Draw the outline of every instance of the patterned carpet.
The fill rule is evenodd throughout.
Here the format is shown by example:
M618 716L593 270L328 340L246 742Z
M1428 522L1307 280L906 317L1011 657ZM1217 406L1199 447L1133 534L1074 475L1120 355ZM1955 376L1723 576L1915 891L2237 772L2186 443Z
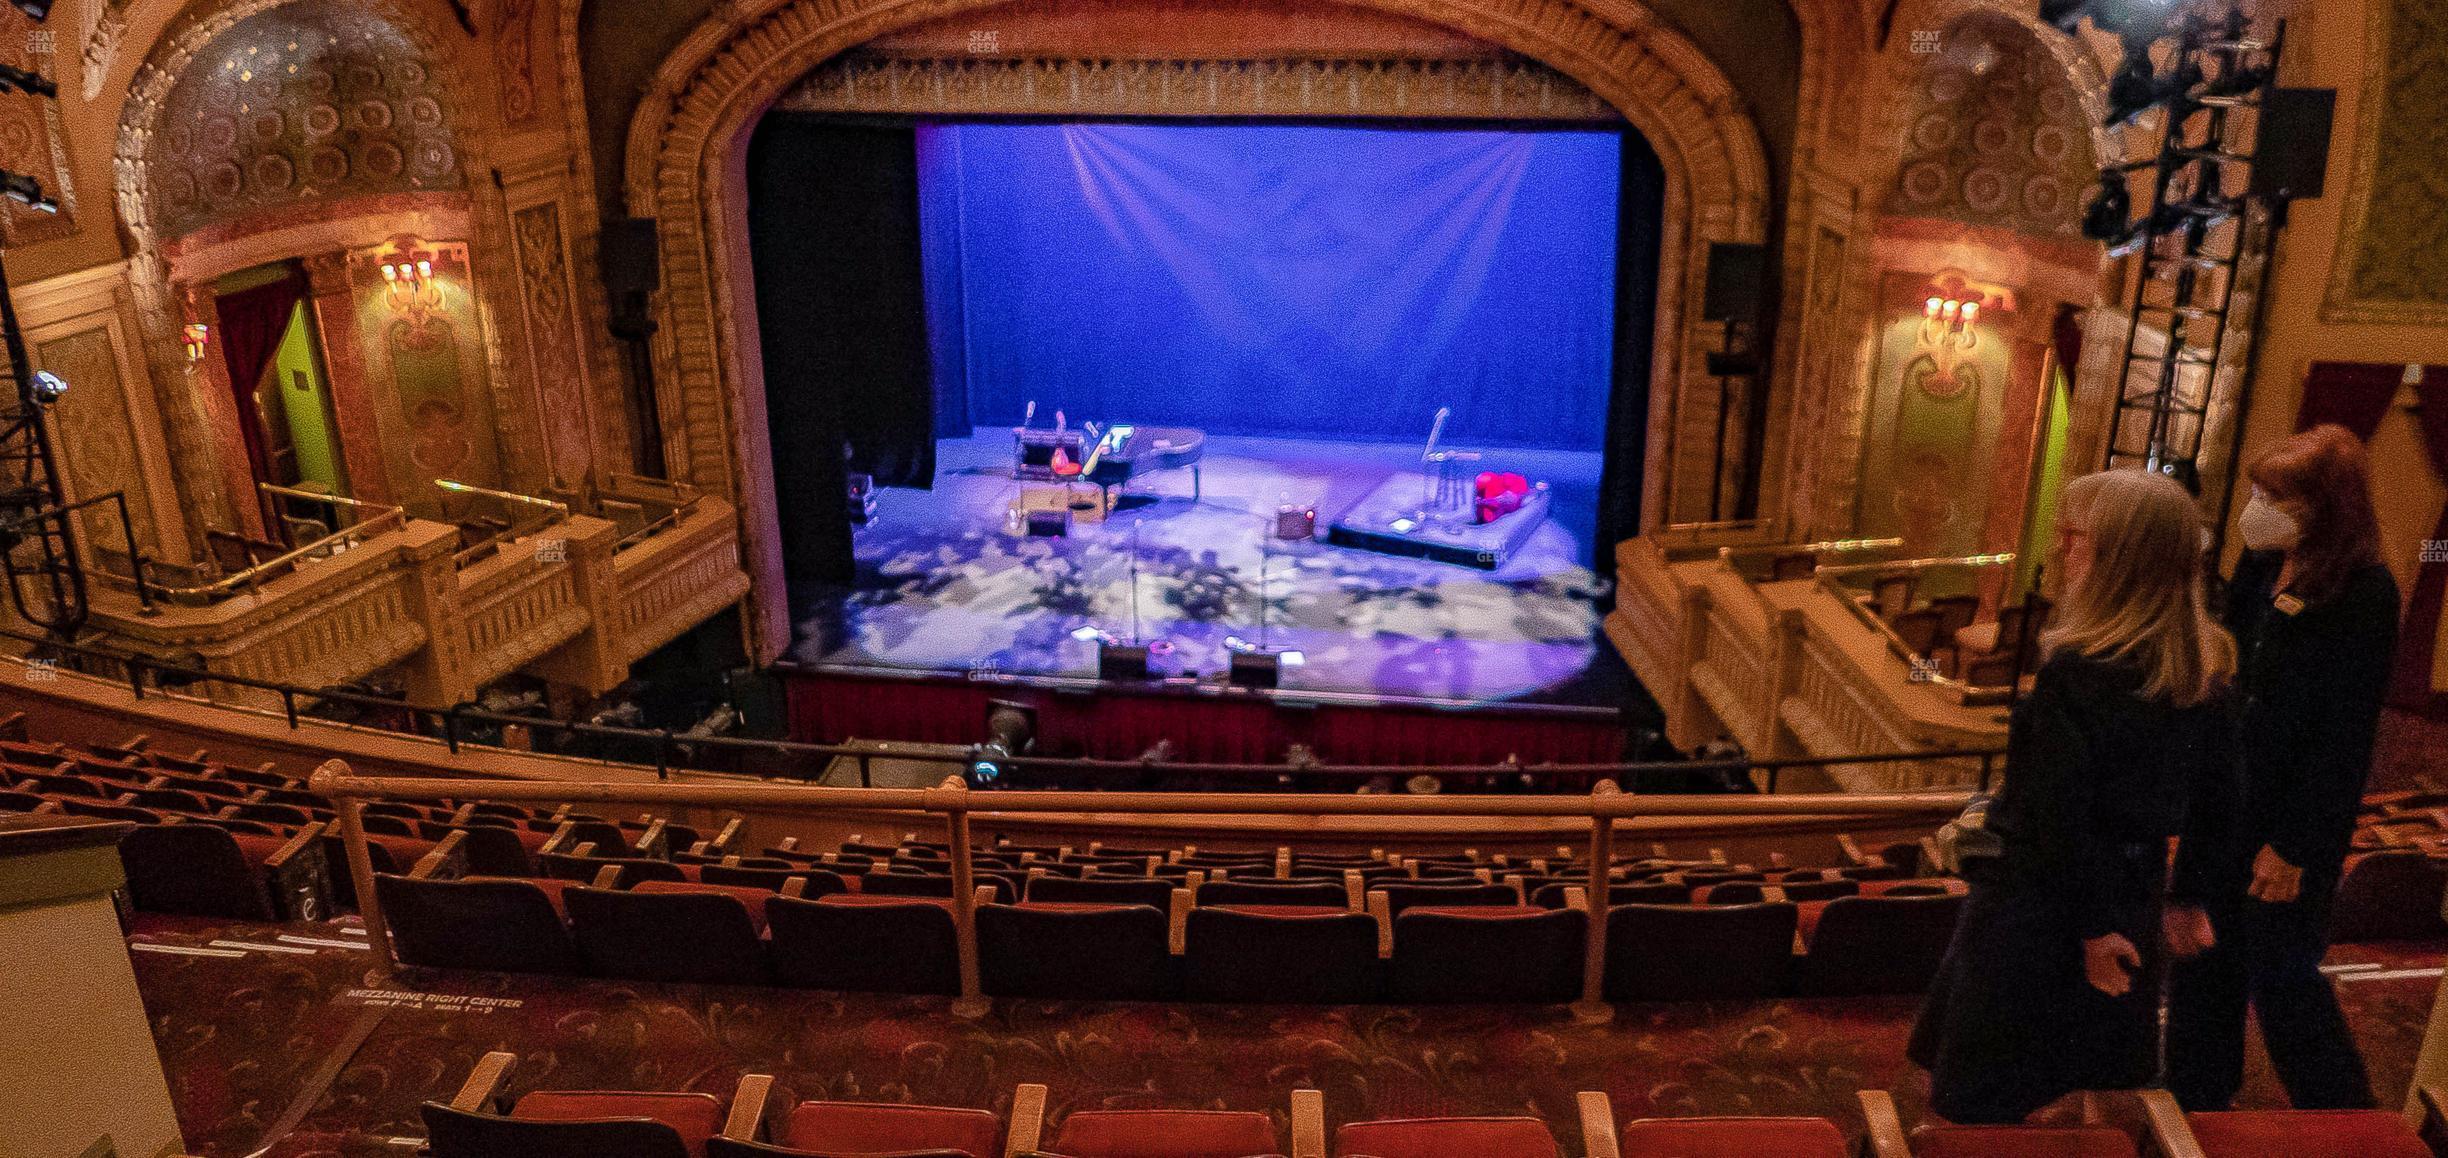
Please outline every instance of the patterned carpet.
M1514 560L1494 572L1266 536L1280 503L1316 503L1320 530L1381 480L1416 467L1418 447L1216 437L1203 457L1203 497L1193 503L1187 471L1161 473L1133 486L1143 503L1103 523L1079 522L1067 538L1030 538L1008 529L1003 518L1023 489L1009 474L1009 434L943 442L933 491L885 491L878 520L856 535L860 579L851 589L806 587L796 591L796 662L1093 676L1097 645L1072 633L1093 628L1130 639L1136 601L1139 637L1171 649L1152 658L1159 674L1218 673L1227 663L1226 639L1258 640L1263 596L1268 646L1301 651L1304 663L1283 669L1284 687L1450 698L1615 703L1574 686L1598 653L1596 632L1606 588L1587 566L1598 455L1503 451L1504 466L1552 482L1555 511Z
M386 988L371 983L362 950L319 949L311 953L248 952L244 958L133 954L189 1145L210 1158L233 1158L269 1145L273 1157L406 1154L388 1140L421 1134L415 1106L450 1094L483 1051L509 1048L525 1058L511 1088L698 1089L726 1099L742 1072L774 1073L789 1096L897 1100L1004 1109L1018 1082L1047 1083L1055 1114L1097 1106L1251 1107L1285 1119L1285 1091L1306 1084L1324 1090L1329 1121L1428 1114L1532 1112L1570 1124L1576 1090L1605 1089L1622 1117L1714 1113L1819 1114L1858 1132L1855 1090L1894 1089L1910 1122L1921 1117L1922 1080L1901 1057L1916 1000L1899 998L1625 1006L1611 1025L1582 1026L1556 1007L1244 1007L1004 1001L976 1022L953 1018L944 999L410 972ZM2384 1098L2400 1095L2409 1079L2436 976L2341 983L2348 1011ZM134 941L195 947L217 938L260 943L296 929L143 917ZM2402 967L2438 964L2442 945L2341 948L2332 960ZM2275 1084L2257 1058L2245 1102L2280 1105Z

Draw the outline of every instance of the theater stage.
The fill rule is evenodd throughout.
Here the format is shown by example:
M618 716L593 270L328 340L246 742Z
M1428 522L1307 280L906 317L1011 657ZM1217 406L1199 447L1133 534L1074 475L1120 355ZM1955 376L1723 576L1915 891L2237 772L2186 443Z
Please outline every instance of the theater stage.
M856 533L857 582L850 587L794 585L794 663L820 667L854 666L1094 677L1098 645L1077 635L1096 628L1126 642L1133 636L1132 558L1136 553L1138 639L1173 648L1150 658L1156 675L1215 675L1228 665L1227 639L1258 641L1262 584L1268 603L1263 637L1270 649L1299 651L1304 662L1281 669L1284 689L1446 700L1617 705L1625 676L1597 636L1605 586L1589 567L1600 454L1488 449L1483 465L1549 482L1554 496L1548 518L1505 565L1493 571L1327 545L1328 524L1390 475L1418 471L1419 444L1372 444L1210 435L1202 461L1203 497L1194 503L1187 469L1142 475L1130 489L1142 502L1102 523L1078 522L1067 538L1029 538L1007 531L1005 515L1025 485L1012 477L1009 429L983 429L972 438L941 441L934 489L882 491L877 520ZM1320 539L1287 542L1267 537L1282 503L1316 503Z

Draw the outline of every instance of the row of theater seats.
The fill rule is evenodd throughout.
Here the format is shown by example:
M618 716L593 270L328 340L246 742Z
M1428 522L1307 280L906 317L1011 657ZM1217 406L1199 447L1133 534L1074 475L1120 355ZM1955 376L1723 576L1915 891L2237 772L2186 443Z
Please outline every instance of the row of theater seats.
M1257 1158L1563 1158L1553 1126L1533 1116L1426 1118L1346 1122L1328 1133L1320 1090L1294 1090L1287 1099L1288 1133L1265 1111L1205 1109L1074 1110L1047 1129L1047 1087L1028 1083L1016 1087L1007 1120L986 1109L843 1101L801 1101L773 1114L774 1078L754 1073L741 1079L727 1107L706 1093L533 1090L513 1099L504 1095L517 1057L499 1052L485 1055L454 1099L422 1106L432 1158L943 1158ZM1588 1158L2025 1158L2267 1158L2431 1158L2439 1122L2438 1101L2426 1088L2423 1130L2388 1112L2252 1111L2186 1115L2163 1091L2142 1091L2141 1130L2102 1126L1963 1127L1931 1123L1906 1134L1887 1093L1861 1094L1866 1134L1858 1149L1827 1119L1763 1117L1647 1118L1619 1123L1604 1092L1583 1092L1577 1097L1579 1151Z
M2442 921L2443 893L2448 890L2448 788L2427 784L2417 789L2370 794L2364 801L2341 883L2331 930L2334 941L2347 942L2427 938L2448 935L2448 924Z
M1591 906L1576 878L1504 872L1509 867L1563 869L1562 857L1518 866L1469 853L1432 860L1364 856L1021 847L1007 843L973 858L976 947L982 993L1009 997L1298 1003L1560 1003L1581 997ZM634 856L567 861L594 874L454 876L447 865L462 837L455 833L415 872L377 876L382 911L399 959L410 965L671 982L758 984L901 993L959 993L959 934L948 850L914 840L809 856L791 845L695 865ZM1964 892L1961 881L1908 878L1893 864L1773 870L1646 858L1611 866L1603 995L1609 1000L1656 1001L1921 992L1942 955Z
M144 911L257 920L317 920L356 904L330 802L268 764L252 767L224 764L204 752L165 752L140 737L79 747L30 739L21 716L0 717L0 812L49 812L127 821L137 825L119 843L132 908ZM466 847L465 859L499 872L593 874L593 863L571 864L575 850L593 843L660 856L688 857L669 845L700 843L695 830L646 818L616 824L563 807L550 811L481 801L439 806L374 802L364 806L369 858L377 872L404 872L455 834Z

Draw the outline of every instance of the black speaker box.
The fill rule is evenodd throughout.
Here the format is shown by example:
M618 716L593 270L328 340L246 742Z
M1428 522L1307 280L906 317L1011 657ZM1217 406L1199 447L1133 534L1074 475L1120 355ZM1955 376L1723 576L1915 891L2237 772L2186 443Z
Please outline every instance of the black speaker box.
M1099 648L1098 661L1099 678L1111 681L1147 680L1150 675L1148 660L1149 652L1145 646L1129 645L1104 645Z
M1767 251L1765 245L1749 243L1712 243L1709 248L1703 303L1703 321L1755 320L1759 312L1765 281Z
M1025 523L1027 535L1031 537L1063 537L1067 535L1070 513L1066 510L1033 509L1027 512Z
M2280 201L2321 197L2324 191L2326 166L2329 154L2336 95L2334 89L2280 88L2269 91L2259 113L2256 149L2250 173L2249 194Z
M1229 668L1229 683L1240 687L1273 689L1279 685L1280 663L1276 655L1269 653L1236 652L1231 656Z
M599 266L604 285L615 295L630 293L651 293L659 288L659 253L655 220L651 218L620 218L604 222L599 250Z

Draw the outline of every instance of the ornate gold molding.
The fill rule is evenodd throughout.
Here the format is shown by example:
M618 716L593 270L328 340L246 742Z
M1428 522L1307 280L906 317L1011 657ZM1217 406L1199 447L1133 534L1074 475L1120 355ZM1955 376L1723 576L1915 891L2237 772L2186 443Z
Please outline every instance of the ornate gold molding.
M1329 116L1463 118L1615 123L1621 115L1579 83L1532 61L1268 60L1137 60L1062 58L899 58L851 52L817 68L776 103L778 109L808 112L1173 116Z
M2438 172L2448 165L2448 128L2439 117L2439 105L2423 96L2448 69L2448 12L2425 0L2365 0L2363 84L2356 98L2354 164L2345 217L2337 239L2320 320L2332 323L2448 325L2448 275L2440 272L2439 254L2448 247L2448 209L2432 191ZM2371 297L2373 276L2383 274L2419 296ZM2398 199L2377 219L2388 228L2375 234L2373 202L2384 193Z

